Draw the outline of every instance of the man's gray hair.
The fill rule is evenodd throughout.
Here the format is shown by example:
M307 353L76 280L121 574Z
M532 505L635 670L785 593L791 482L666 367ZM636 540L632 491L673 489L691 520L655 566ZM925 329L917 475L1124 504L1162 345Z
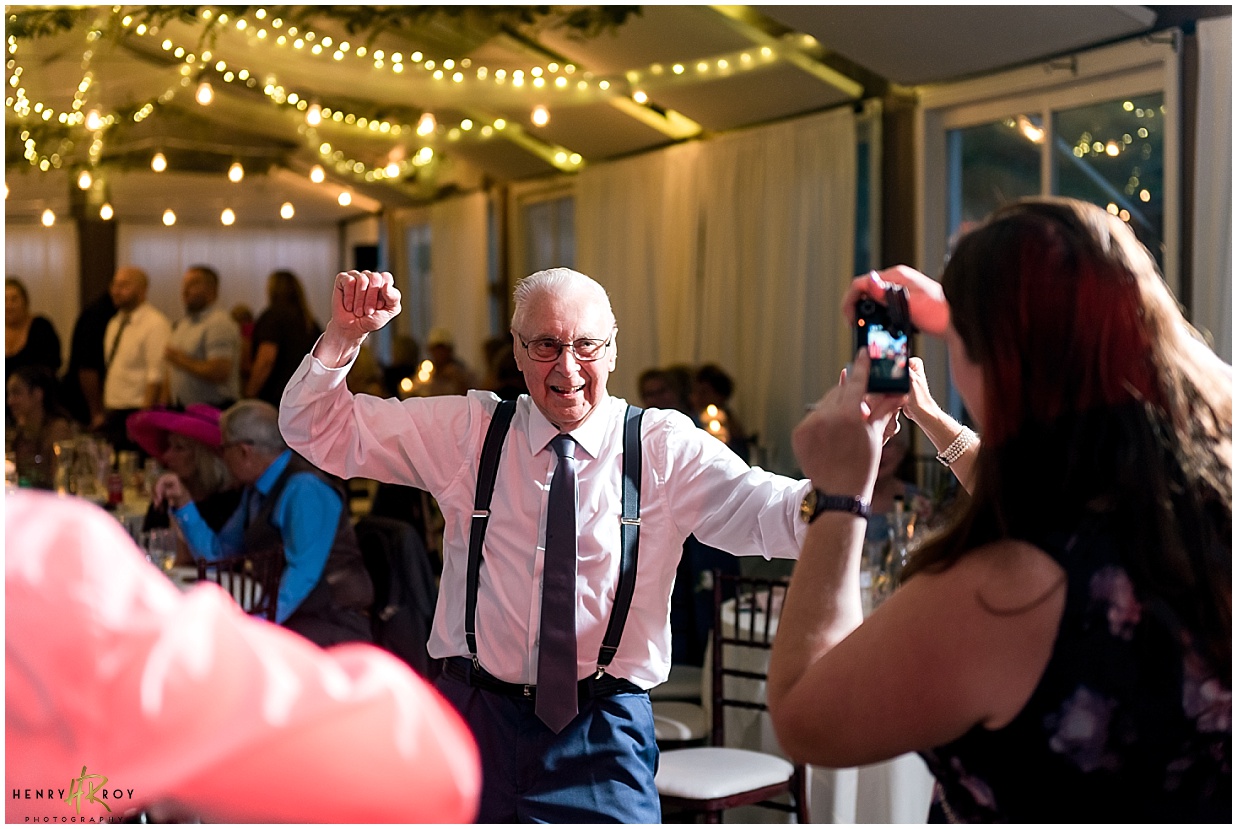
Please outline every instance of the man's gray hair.
M593 279L579 272L566 268L554 268L536 272L519 281L514 290L514 309L511 327L513 331L520 332L527 316L529 307L540 297L551 296L562 296L574 293L589 295L589 299L603 305L613 326L614 316L609 297L605 289Z
M235 404L222 413L220 423L223 440L227 442L240 441L248 442L261 451L273 454L280 454L288 448L279 428L278 421L278 410L272 405L262 400L244 400Z

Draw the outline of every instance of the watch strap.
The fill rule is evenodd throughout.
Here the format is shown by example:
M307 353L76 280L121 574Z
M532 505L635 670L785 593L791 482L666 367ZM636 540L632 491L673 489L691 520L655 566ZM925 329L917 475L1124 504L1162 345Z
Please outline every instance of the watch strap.
M824 493L819 490L815 490L815 502L813 511L808 520L810 524L822 513L828 511L837 511L850 513L867 520L870 516L870 505L859 498L853 496L831 495Z

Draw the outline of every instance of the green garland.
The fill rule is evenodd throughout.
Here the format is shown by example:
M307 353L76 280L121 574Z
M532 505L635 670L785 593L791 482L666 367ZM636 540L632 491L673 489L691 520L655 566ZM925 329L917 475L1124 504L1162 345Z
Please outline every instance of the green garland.
M352 36L364 35L372 39L384 31L413 36L428 25L444 26L463 35L487 37L506 31L562 29L575 38L588 39L618 28L632 15L641 13L638 6L263 6L192 6L145 5L120 7L120 13L148 26L160 26L174 20L188 24L200 23L204 26L204 35L216 24L217 14L208 23L199 17L200 10L210 8L237 18L259 8L296 26L312 25L315 21L326 20L341 23ZM23 39L54 35L93 21L108 6L60 8L8 6L6 26L8 35Z

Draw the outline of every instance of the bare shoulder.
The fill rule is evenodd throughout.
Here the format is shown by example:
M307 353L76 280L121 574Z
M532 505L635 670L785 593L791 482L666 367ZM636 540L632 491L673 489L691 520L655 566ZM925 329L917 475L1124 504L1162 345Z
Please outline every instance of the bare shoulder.
M1064 599L1065 572L1057 562L1040 548L1027 542L1007 539L988 544L971 551L954 565L958 578L970 588L982 608L1003 615L1028 611L1042 604L1055 594Z

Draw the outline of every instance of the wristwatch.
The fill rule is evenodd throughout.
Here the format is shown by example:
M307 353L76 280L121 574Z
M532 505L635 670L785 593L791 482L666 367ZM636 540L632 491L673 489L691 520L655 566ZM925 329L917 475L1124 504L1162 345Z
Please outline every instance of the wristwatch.
M826 511L836 511L847 512L865 519L870 517L870 506L858 497L835 495L827 495L814 487L803 500L800 509L800 517L807 523L811 523L822 513Z

